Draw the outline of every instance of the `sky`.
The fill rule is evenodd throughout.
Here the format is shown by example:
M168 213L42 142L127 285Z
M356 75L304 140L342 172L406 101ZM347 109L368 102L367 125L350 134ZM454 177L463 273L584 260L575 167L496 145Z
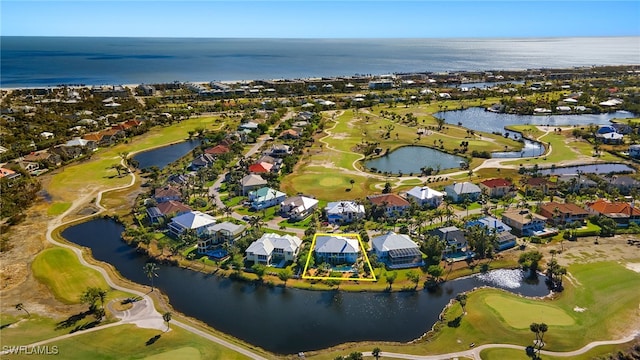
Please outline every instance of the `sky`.
M0 0L0 34L4 36L97 36L120 37L202 37L227 38L489 38L591 36L640 36L640 0L619 1L506 1L418 1L326 1L322 0L258 1L156 1L92 0L66 1Z

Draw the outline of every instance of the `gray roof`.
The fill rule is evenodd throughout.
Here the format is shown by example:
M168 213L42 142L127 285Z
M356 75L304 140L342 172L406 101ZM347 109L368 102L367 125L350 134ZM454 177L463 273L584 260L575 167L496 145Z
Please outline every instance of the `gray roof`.
M261 176L253 174L251 174L242 178L240 182L241 186L245 187L248 186L253 186L266 185L267 181L262 178Z
M481 193L481 189L476 185L472 183L468 182L464 182L460 183L455 183L446 187L447 190L450 189L454 192L459 195L464 194L468 194Z
M394 250L413 248L417 249L418 245L414 242L411 239L408 235L402 234L397 234L393 232L387 232L389 233L373 238L372 241L373 247L380 252L384 252Z

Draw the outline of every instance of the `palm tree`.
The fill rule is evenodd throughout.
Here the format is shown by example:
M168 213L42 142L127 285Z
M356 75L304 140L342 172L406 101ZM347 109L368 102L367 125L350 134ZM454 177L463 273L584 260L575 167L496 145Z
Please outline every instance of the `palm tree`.
M456 300L460 303L463 313L463 315L467 313L466 312L465 306L466 308L467 295L463 293L462 294L458 294L456 297Z
M171 312L165 312L163 315L163 319L167 324L167 332L169 329L169 322L171 321L172 317L172 316Z
M26 309L23 304L24 303L19 303L15 305L15 309L20 311L21 310L26 312L29 318L30 316L30 314Z
M378 360L381 353L381 349L377 347L375 347L372 351L372 356L373 356Z
M354 186L355 181L354 179L350 179L350 182L349 180L351 187L351 191L353 188L353 184Z
M159 268L156 263L149 262L144 265L143 270L145 274L151 281L151 285L152 289L151 291L154 291L153 278L158 276L159 275L155 272L160 269Z

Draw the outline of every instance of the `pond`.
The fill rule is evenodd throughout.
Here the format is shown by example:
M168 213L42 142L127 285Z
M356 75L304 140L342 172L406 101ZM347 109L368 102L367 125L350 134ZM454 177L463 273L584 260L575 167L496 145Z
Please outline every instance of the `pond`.
M490 112L478 107L474 107L463 110L447 111L434 114L437 117L444 117L447 123L452 124L460 124L464 127L469 129L491 133L497 133L506 134L514 139L520 139L521 135L517 133L505 130L504 126L515 125L527 125L574 126L586 126L590 124L601 125L610 124L610 120L614 119L631 118L635 116L631 113L626 111L619 111L610 113L596 114L554 115L527 115L505 114ZM509 158L532 157L541 155L544 151L544 146L538 142L524 139L524 147L521 151L507 152L496 152L491 155L495 158Z
M600 163L598 164L589 164L564 167L558 167L546 169L540 169L539 172L544 175L549 175L551 174L556 175L577 174L582 173L605 174L611 173L634 172L636 171L628 165L619 163Z
M549 292L542 278L529 282L523 282L521 270L501 270L489 272L482 277L476 276L446 282L435 292L400 292L386 293L327 291L314 291L277 287L270 287L236 281L172 266L161 265L154 283L166 295L175 309L187 315L198 319L218 330L275 353L287 354L320 349L351 341L395 341L406 342L418 338L431 328L448 302L459 293L481 286L494 286L528 296L546 296ZM111 264L126 278L142 284L150 284L141 269L149 259L121 240L122 225L108 219L97 219L65 229L62 234L68 240L91 249L94 258Z
M526 115L506 114L490 112L478 107L475 107L462 110L439 112L433 115L437 117L444 117L447 123L452 124L456 124L461 123L462 126L469 129L491 133L495 132L505 134L504 126L515 125L528 125L571 126L585 126L590 124L601 125L610 124L610 120L614 119L633 118L633 114L626 111L619 111L610 113L596 114L554 115Z
M456 168L460 167L461 162L465 161L465 158L422 146L403 146L385 155L365 162L364 166L373 171L387 172L397 174L401 172L403 174L421 174L421 168L425 168L429 167L442 170Z
M148 168L152 166L156 166L161 169L188 154L192 150L201 144L201 140L190 140L166 146L145 151L137 154L133 157L138 163L138 168L143 169Z

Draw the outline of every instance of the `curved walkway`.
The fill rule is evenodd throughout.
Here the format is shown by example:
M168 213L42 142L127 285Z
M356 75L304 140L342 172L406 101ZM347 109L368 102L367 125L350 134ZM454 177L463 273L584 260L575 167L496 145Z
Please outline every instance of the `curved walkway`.
M485 344L469 350L445 354L435 355L417 355L397 353L387 352L380 352L379 357L390 358L417 360L445 360L458 358L481 359L480 354L483 350L490 349L509 349L520 350L524 352L527 349L523 346L507 344ZM540 354L558 357L572 357L583 354L596 347L606 345L614 345L623 344L632 341L640 335L640 330L620 339L603 341L595 341L587 344L578 350L567 352L558 352L542 350ZM364 356L370 357L374 356L371 352L363 353Z
M57 228L68 223L75 222L93 217L106 210L100 203L103 194L110 191L125 189L134 185L136 177L134 173L130 173L131 179L129 184L109 189L102 190L97 193L95 204L100 210L96 213L66 222L61 221L65 217L90 200L96 192L94 191L75 200L71 207L48 223L46 235L47 241L55 245L69 249L74 252L82 265L95 270L99 272L111 288L136 295L141 299L135 303L133 308L124 312L116 313L121 321L69 334L28 345L33 346L40 345L82 334L128 323L137 325L138 327L156 329L164 331L166 327L162 315L156 310L152 299L145 293L116 284L110 277L105 269L99 266L90 264L83 258L81 248L56 241L52 236L53 231ZM198 329L188 324L175 320L171 324L182 328L192 333L203 337L253 359L264 360L265 358L237 345Z

